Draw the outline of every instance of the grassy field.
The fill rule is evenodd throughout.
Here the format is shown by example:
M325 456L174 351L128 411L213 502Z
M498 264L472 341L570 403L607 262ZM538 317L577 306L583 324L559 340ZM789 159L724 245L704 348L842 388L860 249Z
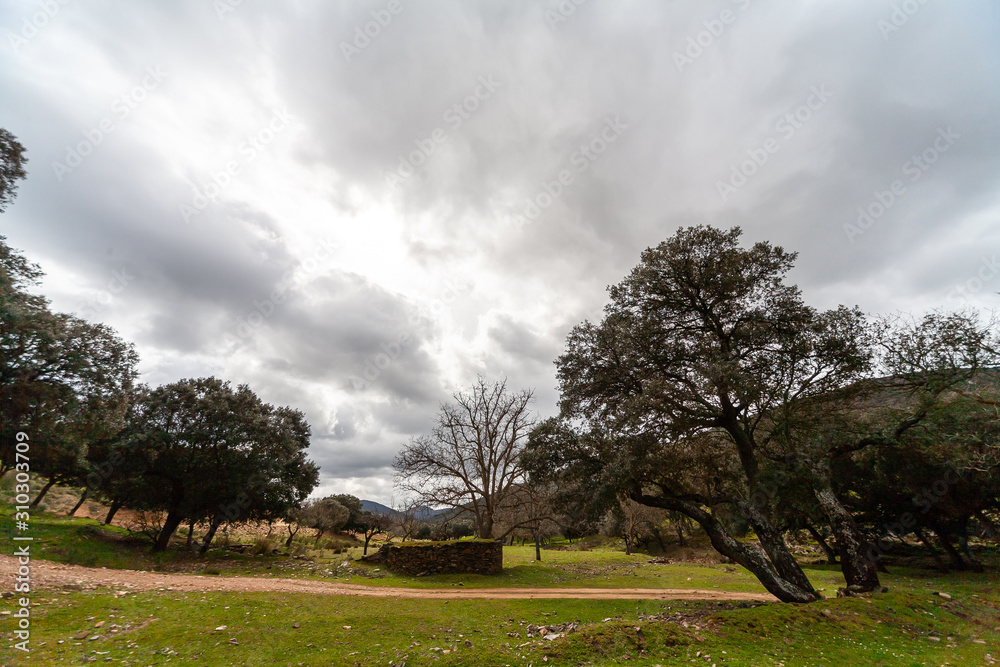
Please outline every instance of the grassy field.
M866 598L832 598L843 579L836 567L807 565L808 577L831 598L811 605L645 601L505 600L418 600L265 593L206 593L95 591L35 591L32 652L28 660L11 649L10 615L0 616L0 628L5 634L0 661L5 665L107 662L134 665L181 663L205 665L533 665L943 665L988 665L1000 658L1000 594L996 574L940 574L927 570L894 567L882 579L890 592ZM536 562L532 546L504 548L505 571L500 576L444 575L416 578L390 574L375 566L350 561L361 549L308 551L308 558L213 551L203 560L180 548L158 555L150 555L148 542L119 528L99 526L95 521L40 512L32 517L35 556L61 562L100 567L207 573L223 576L279 576L410 587L487 586L694 588L755 592L764 590L748 572L734 565L684 562L652 565L650 555L629 555L609 544L591 549L543 549L543 562ZM528 634L529 624L554 626L579 622L575 630L552 641ZM0 538L10 545L11 518L0 509Z
M185 594L158 592L115 597L113 592L36 594L34 649L29 662L22 662L5 646L3 664L75 664L96 661L136 665L183 663L206 665L434 665L675 665L697 663L708 665L987 665L1000 640L1000 600L992 583L980 575L913 582L871 599L831 599L803 607L776 603L742 608L726 603L667 603L656 601L491 600L435 601L330 597L295 594ZM528 624L549 625L580 621L577 631L551 641L528 637ZM941 587L953 592L949 602L931 593Z

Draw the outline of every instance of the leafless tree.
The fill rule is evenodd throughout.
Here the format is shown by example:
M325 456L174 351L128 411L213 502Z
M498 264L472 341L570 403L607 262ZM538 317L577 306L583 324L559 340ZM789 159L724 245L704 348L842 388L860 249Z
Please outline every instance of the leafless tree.
M410 500L395 509L396 513L394 521L394 527L404 541L409 540L419 530L421 522L418 518L418 515L423 506L417 500Z
M493 538L495 515L503 500L524 478L520 455L535 420L529 409L534 393L530 390L508 391L505 379L489 383L481 376L469 391L455 393L453 402L442 405L431 434L414 438L406 445L394 461L398 486L427 505L456 507L474 514L478 537Z

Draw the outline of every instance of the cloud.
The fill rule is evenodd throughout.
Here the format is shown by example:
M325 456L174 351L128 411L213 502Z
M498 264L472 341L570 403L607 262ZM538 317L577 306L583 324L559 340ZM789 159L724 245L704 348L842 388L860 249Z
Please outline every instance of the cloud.
M481 374L508 377L512 387L536 387L539 413L556 411L554 359L573 324L600 316L607 285L620 281L645 249L689 224L742 225L747 243L763 238L800 252L794 276L814 305L857 304L871 312L953 305L994 306L1000 277L984 279L995 251L1000 165L1000 48L993 2L927 3L892 27L892 3L731 1L586 3L563 15L556 1L451 0L427 5L405 2L386 20L386 2L271 5L245 2L219 13L212 3L66 4L26 41L0 42L3 123L28 147L30 175L3 221L8 240L49 271L45 289L57 307L107 322L138 343L147 382L213 374L249 384L267 400L303 408L313 428L313 457L323 465L323 491L346 490L387 503L392 497L390 461L402 442L426 430L440 402ZM0 24L19 37L38 5L19 0L0 6ZM849 233L862 211L891 192L895 180L906 187L860 235ZM960 137L916 175L906 168L948 130ZM68 174L53 167L73 151L87 153ZM615 117L627 126L612 142L600 135ZM745 180L723 199L719 187L743 173ZM143 84L150 67L166 73L154 87ZM206 204L185 222L183 205ZM769 145L766 161L745 165ZM540 214L523 224L532 203Z

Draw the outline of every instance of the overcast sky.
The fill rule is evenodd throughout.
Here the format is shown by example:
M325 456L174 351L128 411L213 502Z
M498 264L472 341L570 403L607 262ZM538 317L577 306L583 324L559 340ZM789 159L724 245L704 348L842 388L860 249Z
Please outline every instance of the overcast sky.
M894 0L575 0L265 2L260 0L86 2L74 0L0 0L0 123L27 146L30 175L0 223L0 233L48 272L43 288L57 309L108 323L139 347L143 380L155 384L210 374L249 385L267 401L303 408L313 429L311 456L323 467L320 493L347 492L386 503L393 501L391 459L405 440L427 430L440 402L480 374L535 389L539 414L555 413L554 362L572 325L600 317L608 286L622 279L645 249L687 224L741 225L746 244L766 239L800 253L793 277L813 306L858 305L867 312L998 305L1000 276L1000 6L996 1Z

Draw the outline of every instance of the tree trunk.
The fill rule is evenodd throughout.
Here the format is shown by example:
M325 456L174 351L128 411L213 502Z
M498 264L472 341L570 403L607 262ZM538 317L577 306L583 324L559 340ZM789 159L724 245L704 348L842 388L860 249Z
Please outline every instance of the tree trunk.
M837 545L840 557L842 571L846 580L848 593L873 592L882 587L879 580L877 558L871 551L871 546L862 533L851 515L843 506L828 483L813 491L829 520Z
M541 562L542 558L541 557L539 537L538 532L534 532L534 541L536 556L536 561Z
M683 547L687 546L684 538L683 525L680 521L677 521L676 527L678 538L679 546Z
M930 541L920 526L915 526L913 530L916 536L931 554L941 571L945 572L949 569L941 557L937 550Z
M325 534L325 530L323 530L317 529L317 533L314 544L314 548L318 545L320 538Z
M110 525L112 521L116 514L123 505L123 503L117 500L113 500L109 508L108 514L106 516L103 523L106 525Z
M72 509L69 514L69 516L74 516L86 500L89 492L89 487L85 487L76 505Z
M287 529L289 533L289 536L285 543L285 548L287 549L291 547L293 540L299 529L298 524L294 524L296 525L294 532L292 529L293 523L287 524Z
M189 522L187 537L186 542L186 546L188 549L192 549L193 541L193 529L196 522L195 518L191 518Z
M714 548L721 554L741 565L753 573L767 590L781 601L788 602L808 603L821 599L821 595L809 584L807 588L800 587L782 576L774 564L761 550L737 540L730 535L718 520L695 503L678 499L650 496L634 493L632 499L645 505L679 512L697 522L708 535Z
M219 527L222 523L222 518L218 514L211 519L209 526L209 529L204 538L201 546L198 552L202 555L206 554Z
M764 551L780 578L801 590L814 595L819 596L801 568L790 552L780 532L776 530L765 516L760 508L751 503L747 507L747 517Z
M171 510L168 514L162 527L155 541L153 549L154 552L162 552L166 550L169 544L170 539L180 524L183 518L178 511Z
M367 556L367 551L372 535L365 533L364 545L363 552L363 556Z
M963 525L958 535L958 542L962 552L965 556L973 572L982 573L985 569L984 565L976 559L969 546L968 541L967 526L968 518L966 518L966 525Z
M965 571L971 568L964 560L959 552L951 543L950 538L950 534L946 531L938 527L932 527L938 538L938 541L951 560L953 567L961 571Z
M815 527L808 523L805 526L807 530L822 548L827 557L827 564L836 565L838 561L836 553Z
M29 506L32 509L36 508L44 497L55 483L55 478L50 478L40 491L39 493Z

